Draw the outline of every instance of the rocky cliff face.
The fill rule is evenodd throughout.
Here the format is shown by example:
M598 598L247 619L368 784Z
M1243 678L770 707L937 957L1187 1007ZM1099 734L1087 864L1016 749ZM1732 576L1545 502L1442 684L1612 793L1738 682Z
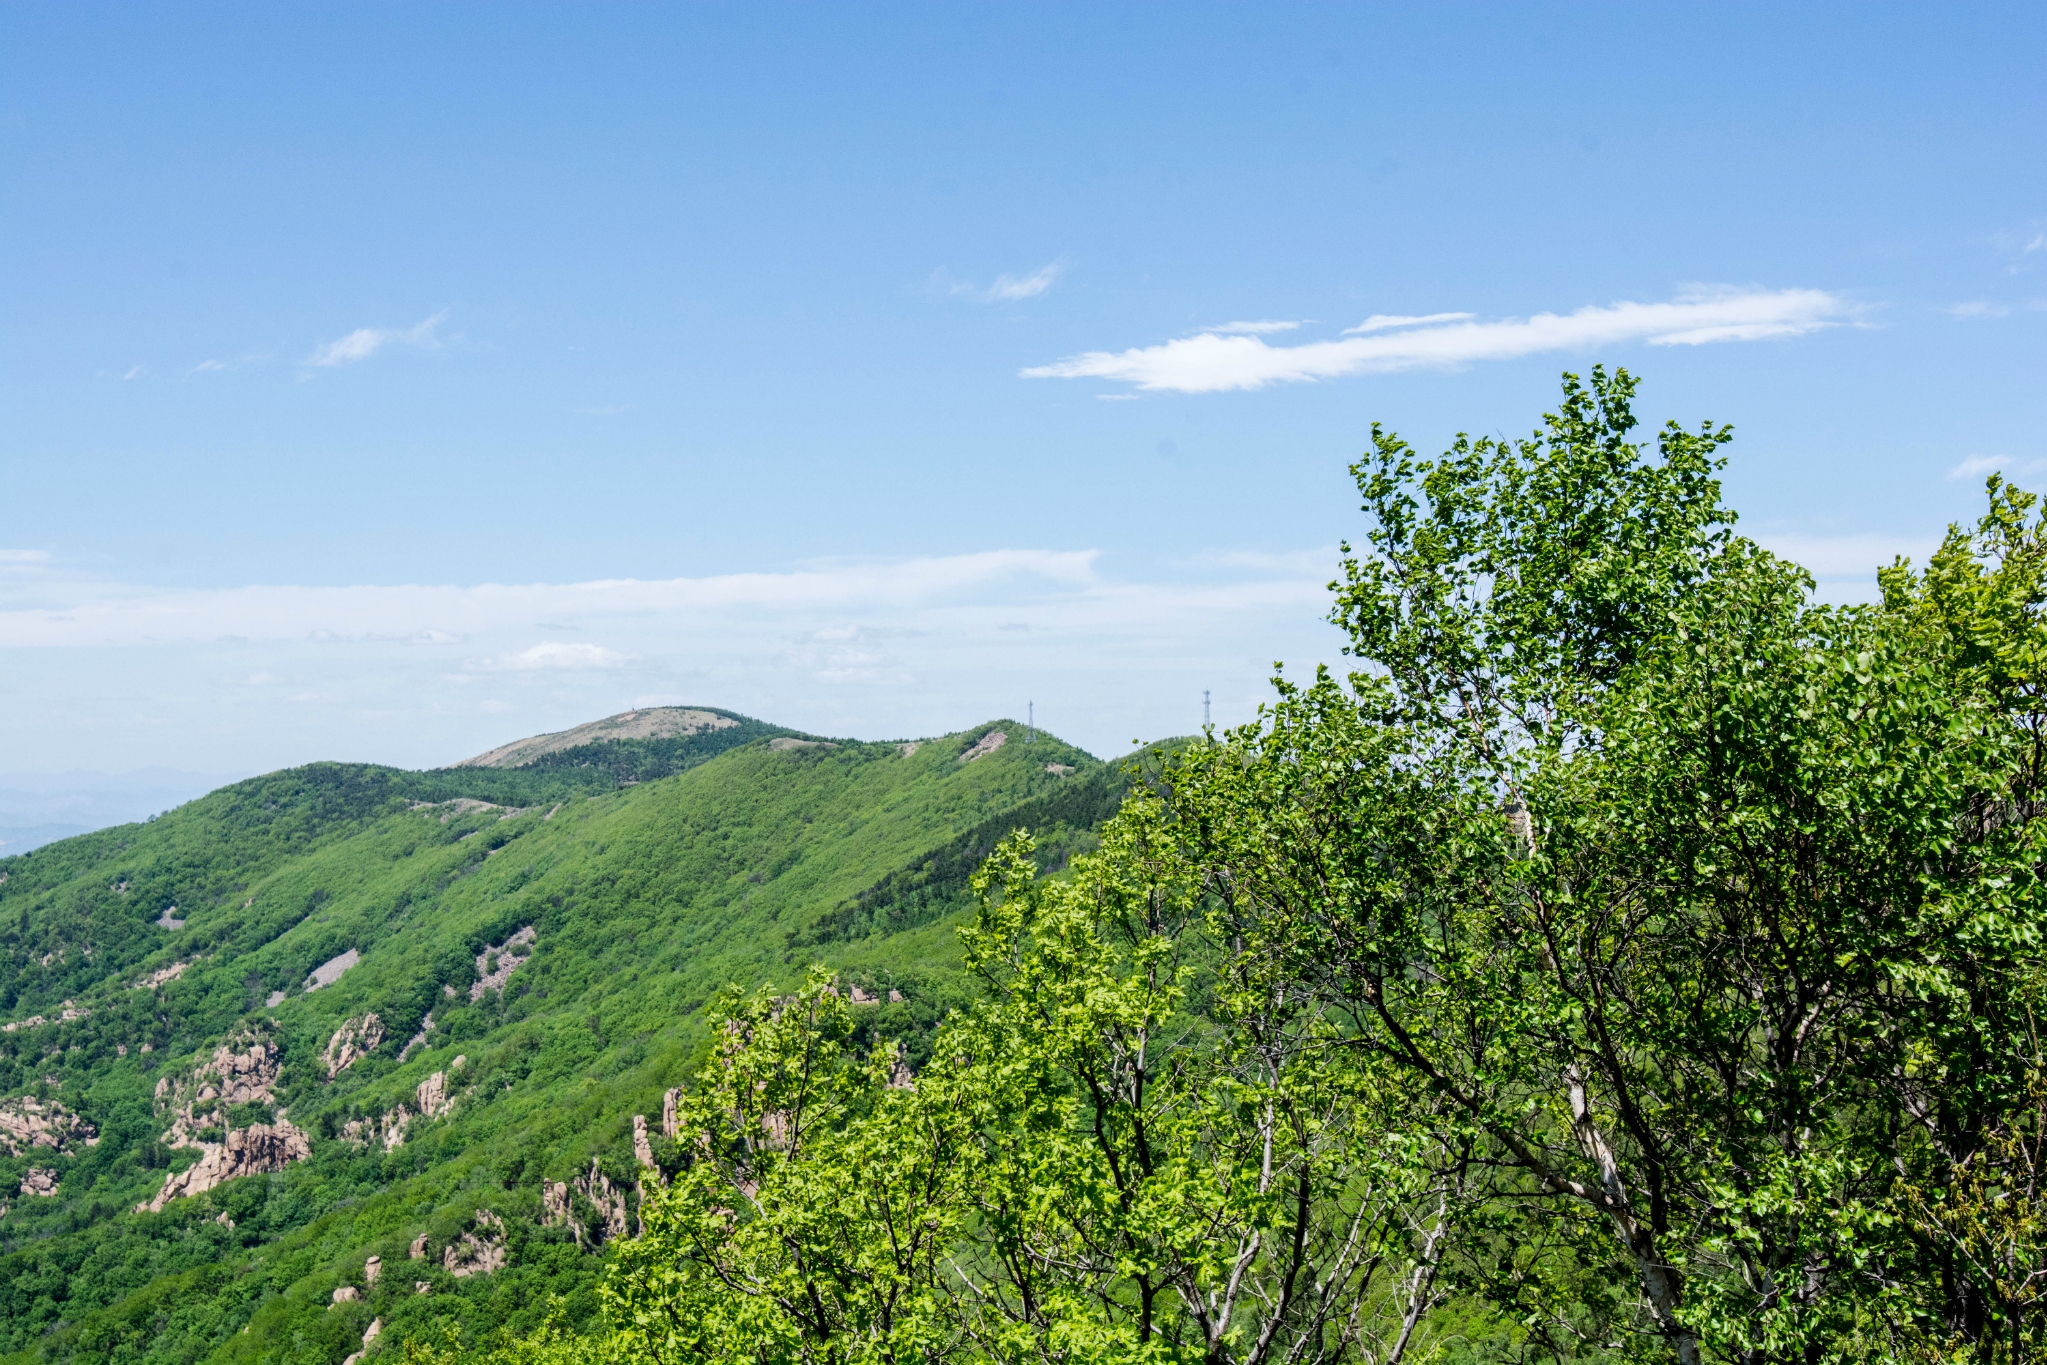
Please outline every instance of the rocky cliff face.
M154 1199L137 1206L137 1211L158 1212L173 1199L201 1193L229 1179L281 1170L291 1163L308 1159L312 1153L308 1136L277 1114L271 1123L255 1123L239 1129L226 1127L232 1106L271 1105L281 1066L277 1042L256 1032L245 1032L219 1047L186 1078L162 1077L156 1089L156 1111L172 1120L162 1140L169 1147L197 1147L202 1153L199 1163L170 1177Z
M593 1157L589 1171L567 1182L543 1182L542 1226L567 1225L578 1246L601 1246L606 1242L627 1236L631 1226L631 1211L625 1188L614 1184L602 1171L597 1158Z
M61 1153L96 1144L99 1139L93 1126L55 1101L40 1101L30 1095L0 1101L0 1150L17 1157L36 1147L47 1147Z
M312 1155L308 1135L290 1124L281 1121L273 1125L258 1124L226 1132L222 1143L197 1143L202 1149L201 1161L185 1171L170 1176L158 1196L140 1209L157 1212L175 1198L198 1194L236 1177L280 1171L293 1162L306 1160Z
M478 1209L474 1216L474 1227L443 1249L443 1264L448 1273L458 1278L491 1273L504 1267L508 1261L503 1220L489 1209Z
M324 1057L328 1079L332 1080L356 1061L374 1051L386 1038L385 1028L378 1014L370 1013L359 1019L349 1019L334 1033L325 1050Z

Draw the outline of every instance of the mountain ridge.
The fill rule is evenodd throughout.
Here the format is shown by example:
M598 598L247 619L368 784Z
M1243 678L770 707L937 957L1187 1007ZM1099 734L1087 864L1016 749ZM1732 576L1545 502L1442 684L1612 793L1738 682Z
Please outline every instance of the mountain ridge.
M772 744L799 732L723 712L733 725L552 748L524 766L408 770L321 763L232 784L146 823L99 831L0 861L0 1031L0 1103L39 1117L31 1140L0 1144L0 1352L6 1360L331 1360L358 1352L372 1316L384 1324L371 1357L420 1332L530 1327L554 1295L579 1322L594 1310L594 1272L646 1169L633 1115L656 1117L703 1044L697 1013L723 985L784 982L821 960L876 1002L863 1027L902 1040L914 1065L943 1012L962 998L950 925L966 907L960 870L1007 820L1045 832L1048 866L1063 861L1119 797L1108 764L1006 719L920 742ZM751 726L753 737L710 754L676 748ZM644 781L620 773L678 763L682 770ZM57 1131L72 1120L93 1130L91 1145ZM363 1283L372 1254L395 1278Z

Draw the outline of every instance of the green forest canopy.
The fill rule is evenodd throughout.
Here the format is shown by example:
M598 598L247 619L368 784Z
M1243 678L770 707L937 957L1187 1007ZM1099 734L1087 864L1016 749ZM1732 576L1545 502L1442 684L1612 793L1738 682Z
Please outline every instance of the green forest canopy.
M166 818L0 862L8 1009L42 1021L0 1037L7 1094L90 1116L99 1143L0 1155L9 1181L53 1171L58 1193L15 1199L0 1267L0 1319L13 1360L500 1360L510 1362L1205 1362L2030 1360L2039 1356L2047 1245L2040 1175L2047 1076L2034 1021L2041 978L2042 684L2047 535L2036 499L1991 478L1986 512L1924 564L1884 567L1877 603L1824 605L1807 573L1739 536L1718 484L1726 427L1635 434L1633 377L1594 369L1527 440L1462 440L1430 460L1379 428L1355 473L1366 522L1332 589L1355 668L1285 678L1255 722L1112 769L1064 746L1001 745L1000 722L920 746L834 744L755 723L719 751L618 749L524 769L415 774L327 765L237 786ZM165 1126L184 1117L230 1132L299 1124L311 1155L144 1213L126 1210L194 1168ZM211 1112L182 1101L222 1041L283 1059L269 1099ZM361 942L361 965L310 991L307 973ZM332 1070L371 1012L389 1036Z
M1040 877L1021 835L985 866L963 942L975 989L912 1077L888 1044L862 1045L843 984L820 969L796 992L729 992L637 1237L615 1247L601 1289L607 1331L507 1341L502 1359L560 1361L1281 1361L1502 1359L2019 1361L2038 1355L2047 1266L2040 1173L2047 1082L2036 1030L2042 920L2042 659L2047 540L2035 498L1992 479L1983 520L1951 532L1928 564L1885 567L1876 604L1820 605L1808 574L1736 534L1717 481L1726 427L1664 428L1651 446L1632 440L1634 379L1594 370L1528 440L1465 442L1430 460L1379 429L1355 472L1368 520L1334 590L1356 671L1285 680L1256 722L1174 754L1061 880Z

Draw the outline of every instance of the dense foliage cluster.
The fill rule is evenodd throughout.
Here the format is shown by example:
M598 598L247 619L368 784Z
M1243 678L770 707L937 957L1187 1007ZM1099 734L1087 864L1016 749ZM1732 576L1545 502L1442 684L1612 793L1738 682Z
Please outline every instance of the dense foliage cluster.
M686 1081L706 1045L700 1010L726 982L783 979L791 932L938 858L965 833L1009 812L1033 812L1102 766L1048 736L962 761L1001 722L923 744L770 744L789 732L752 722L752 737L645 783L617 779L621 744L592 745L600 762L531 769L457 768L424 773L328 763L242 782L152 821L58 843L0 862L0 942L11 1006L0 1014L0 1359L62 1361L342 1361L377 1323L376 1351L399 1353L406 1338L535 1331L551 1311L566 1325L596 1325L596 1281L618 1230L582 1191L605 1181L638 1227L633 1115L661 1116L664 1092ZM950 924L886 936L838 935L814 950L876 1001L856 1019L855 1046L889 1037L919 1067L946 1011L965 1001ZM140 1211L202 1155L168 1140L176 1089L228 1043L274 1047L276 1081L261 1099L222 1105L189 1125L197 1141L287 1122L304 1135L311 1155ZM445 1255L467 1237L502 1243L503 1264L485 1273L453 1274ZM17 1138L5 1124L51 1113L82 1126ZM548 1216L547 1189L576 1187L559 1217ZM654 740L646 764L676 761L676 742ZM442 1096L429 1116L419 1090L439 1076ZM358 957L325 987L313 972ZM391 1269L372 1284L364 1267L373 1254ZM357 1055L331 1071L348 1036Z
M6 1006L0 1089L42 1146L2 1153L1 1331L18 1360L498 1360L510 1363L1394 1365L1396 1361L2024 1362L2047 1350L2047 1059L2041 1049L2047 526L2033 497L1991 479L1988 511L1921 565L1884 568L1878 603L1826 606L1806 573L1738 535L1717 483L1725 427L1634 436L1633 379L1594 370L1528 440L1464 442L1430 460L1381 430L1355 472L1369 522L1332 589L1356 670L1285 679L1255 722L1112 770L1058 744L1003 744L992 725L924 745L825 744L761 729L702 750L609 748L526 769L404 774L329 765L242 784L169 818L0 862ZM304 1126L311 1156L131 1213L194 1159L164 1140L185 1124ZM176 1109L236 1047L277 1075L258 1103ZM361 962L322 987L313 971L360 947Z
M2039 1043L2046 537L2034 498L1992 479L1982 522L1952 532L1927 566L1886 568L1878 604L1821 605L1805 572L1736 535L1716 478L1725 428L1663 429L1651 450L1630 439L1632 379L1596 371L1528 441L1460 443L1431 461L1381 431L1356 471L1370 530L1334 588L1357 671L1286 682L1257 722L1172 755L1059 880L1038 876L1027 836L1007 841L978 875L979 911L962 935L976 992L910 1069L887 1042L862 1042L842 984L821 970L792 993L728 994L640 1237L619 1245L602 1281L603 1333L551 1329L501 1346L505 1360L690 1362L1563 1360L2020 1362L2041 1355L2047 1254L2041 1170L2047 1067Z

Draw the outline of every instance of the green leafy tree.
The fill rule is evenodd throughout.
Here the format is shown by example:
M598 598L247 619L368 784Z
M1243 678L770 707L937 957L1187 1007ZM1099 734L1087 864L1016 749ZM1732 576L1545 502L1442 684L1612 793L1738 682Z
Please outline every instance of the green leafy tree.
M854 1007L821 970L791 997L728 995L718 1008L718 1043L681 1115L684 1170L643 1205L646 1233L619 1248L602 1290L613 1335L593 1348L658 1361L1026 1361L1398 1362L1443 1294L1438 1273L1470 1165L1422 1124L1395 1123L1371 1076L1351 1068L1334 1026L1309 999L1218 974L1231 959L1209 935L1208 907L1171 852L1144 849L1148 798L1110 825L1102 853L1081 858L1071 879L1040 880L1028 836L1006 840L974 880L980 915L962 935L985 996L939 1031L927 1069L912 1079L890 1045L856 1055Z
M1881 609L1816 606L1805 573L1733 535L1715 476L1726 428L1664 429L1653 453L1631 440L1633 379L1596 370L1530 440L1466 443L1429 462L1383 431L1356 472L1371 522L1366 553L1346 560L1335 613L1363 667L1348 679L1286 685L1263 721L1184 757L1158 835L1185 843L1266 982L1311 990L1355 1021L1350 1044L1456 1115L1468 1141L1520 1182L1516 1207L1597 1276L1543 1274L1495 1256L1472 1280L1561 1335L1557 1350L1627 1342L1630 1328L1681 1361L1855 1358L1920 1339L1929 1320L1969 1343L1995 1339L1983 1281L1898 1215L1898 1171L1932 1189L1987 1140L2019 1076L2012 1028L2026 1017L2038 946L2035 699L2041 561L2030 501L2003 495L1976 539L1958 533L1925 576L1896 565Z
M718 1042L681 1117L686 1166L667 1190L643 1203L645 1234L622 1245L603 1291L608 1315L640 1359L659 1361L852 1362L946 1359L952 1352L952 1328L932 1290L940 1260L956 1239L963 1205L963 1130L957 1115L889 1084L897 1061L892 1045L860 1058L848 1045L853 1029L850 1007L831 975L819 969L791 997L728 995L718 1008Z

